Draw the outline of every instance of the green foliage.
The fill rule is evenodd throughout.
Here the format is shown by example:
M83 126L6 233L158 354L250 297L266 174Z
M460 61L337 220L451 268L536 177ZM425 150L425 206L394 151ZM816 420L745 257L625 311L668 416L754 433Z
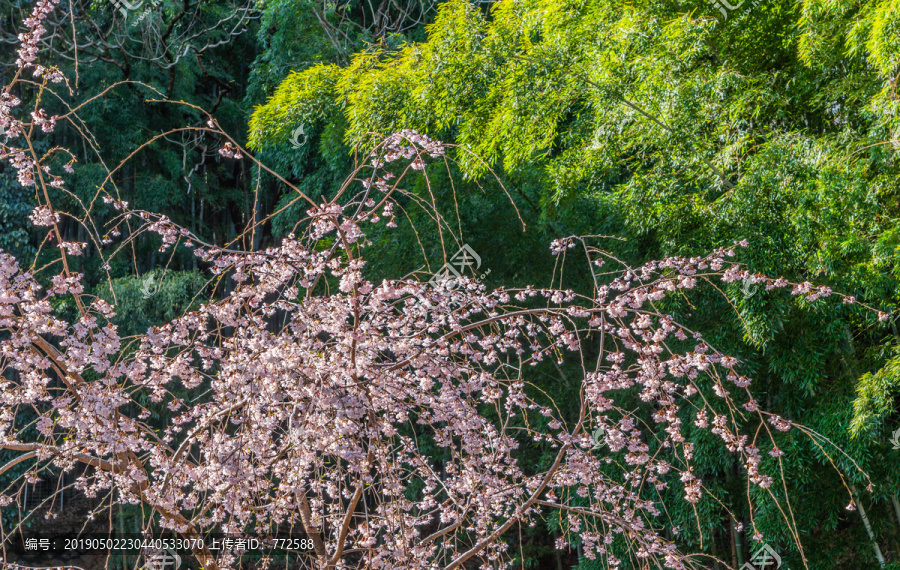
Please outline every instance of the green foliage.
M896 408L895 397L900 390L900 349L894 347L891 357L882 368L873 373L867 373L861 377L856 389L857 397L853 403L853 420L850 425L853 435L860 435L873 425L878 425L894 412Z
M487 13L464 0L443 2L425 40L371 47L355 54L347 65L316 66L291 74L251 119L249 141L255 149L284 144L293 120L308 119L340 136L347 150L371 148L379 134L410 128L458 145L449 169L466 181L450 188L449 178L433 178L429 189L442 205L457 199L464 241L488 255L493 277L507 283L533 282L546 267L543 257L528 254L553 237L572 233L616 235L627 239L607 245L632 264L669 255L689 256L745 238L751 245L741 256L752 271L830 286L884 310L893 311L898 301L898 187L896 79L898 71L895 3L802 2L747 3L724 18L705 1L680 6L652 1L626 4L612 0L524 0L495 3ZM897 359L891 332L870 313L835 305L799 306L788 295L761 290L743 291L740 282L720 296L707 295L669 308L698 330L713 331L709 341L741 358L754 379L753 392L765 408L808 426L846 452L846 456L823 439L784 438L782 460L767 459L769 470L786 475L786 488L758 494L754 522L793 567L803 567L786 520L797 522L809 568L875 564L871 546L858 514L845 510L850 494L832 465L858 488L866 487L856 465L872 474L876 492L863 499L888 558L900 555L884 545L898 527L889 502L898 485L883 424L895 423ZM667 514L683 543L730 559L729 514L713 501L694 511L673 506ZM699 439L696 470L746 527L741 556L747 561L753 547L750 515L736 498L748 494L733 462ZM376 265L401 267L422 240L430 260L436 236L433 228L375 239L388 261ZM497 227L497 213L509 199L520 209L527 231ZM562 272L569 285L584 285L584 276ZM509 198L491 182L493 171L511 192ZM678 490L665 494L665 505L678 504ZM792 515L782 510L788 497Z
M217 281L199 272L154 270L138 277L126 276L98 285L95 294L111 304L115 303L117 314L114 320L121 335L126 336L145 333L148 328L172 321L188 311L196 309L203 298L200 293L212 291Z
M0 250L13 255L25 263L34 256L36 250L30 242L30 236L25 221L35 205L30 191L17 183L13 169L1 169L0 174Z

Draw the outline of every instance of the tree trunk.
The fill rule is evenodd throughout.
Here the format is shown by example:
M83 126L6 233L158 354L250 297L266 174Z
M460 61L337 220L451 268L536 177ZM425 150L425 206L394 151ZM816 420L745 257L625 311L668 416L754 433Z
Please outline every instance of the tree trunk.
M879 564L879 566L883 568L885 564L885 560L872 529L859 495L855 488L851 483L850 487L852 494L865 528L869 537L872 547Z
M730 521L731 538L730 542L731 548L731 560L733 568L739 568L740 565L738 561L738 549L737 544L739 539L735 524L733 520Z

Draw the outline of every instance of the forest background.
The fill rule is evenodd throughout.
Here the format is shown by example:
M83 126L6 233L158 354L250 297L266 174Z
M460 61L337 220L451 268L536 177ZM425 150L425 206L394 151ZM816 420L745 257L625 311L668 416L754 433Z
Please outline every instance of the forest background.
M677 254L688 258L745 238L750 244L739 256L751 271L829 286L891 314L887 324L854 306L804 306L758 287L735 283L721 294L683 303L676 315L706 332L712 343L743 360L764 407L828 437L848 454L828 455L808 438L792 437L783 444L786 490L810 568L900 568L900 455L896 393L900 385L900 335L896 325L900 270L900 139L900 6L891 0L740 3L594 0L384 0L380 3L321 0L160 0L129 11L104 0L60 2L56 20L73 15L75 38L53 33L44 43L64 61L85 97L104 94L77 113L92 132L106 164L125 164L113 174L125 201L164 214L209 241L248 250L267 247L292 231L301 213L278 178L248 162L225 159L208 136L180 133L145 141L186 124L203 124L203 113L167 101L182 101L211 112L221 126L275 172L315 199L334 193L354 166L354 150L382 134L409 128L460 147L450 170L429 167L430 185L415 189L456 221L463 240L480 256L485 285L541 283L554 271L549 241L572 234L617 236L604 246L630 265ZM736 461L698 432L696 470L723 503L671 501L669 533L687 550L709 552L740 567L759 547L732 523L727 511L748 522L744 483ZM189 309L206 276L189 255L158 256L159 241L143 234L133 259L120 256L111 268L122 334L138 334ZM459 245L443 244L426 216L409 208L412 225L390 233L374 231L370 269L377 278L421 269L436 270ZM37 254L41 235L26 221L35 199L7 166L0 166L0 248L28 261ZM515 538L515 564L530 568L601 568L603 563L552 548L560 526L551 520ZM775 502L759 494L755 522L787 568L801 567L799 555ZM0 62L13 62L18 27L31 2L4 0L0 4ZM68 188L78 196L91 196L107 173L86 148ZM576 366L542 370L542 388L560 398L579 379ZM101 262L89 247L76 269L101 284ZM38 142L48 148L78 139L67 124ZM124 506L115 512L119 528L131 528L134 515ZM851 459L870 475L875 489L869 494ZM81 242L78 224L62 222L69 239ZM574 270L564 276L568 286L586 277ZM547 449L525 449L540 463ZM16 70L9 66L0 68L4 84ZM253 233L242 232L253 221L262 222Z

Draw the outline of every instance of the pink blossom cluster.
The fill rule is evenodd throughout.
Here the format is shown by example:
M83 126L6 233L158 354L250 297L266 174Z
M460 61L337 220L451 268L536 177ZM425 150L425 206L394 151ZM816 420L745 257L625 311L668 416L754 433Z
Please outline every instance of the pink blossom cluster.
M42 108L37 111L31 113L34 125L41 126L43 132L52 132L58 119L56 115L48 117L46 113Z
M536 525L548 509L564 511L567 535L578 535L586 557L615 561L609 546L618 535L630 537L638 559L652 559L665 568L687 568L686 558L659 531L660 506L641 491L680 484L687 502L698 503L706 491L693 466L694 449L683 430L688 410L694 428L709 430L743 463L749 483L769 489L773 478L761 472L762 442L743 434L730 412L734 389L744 394L759 423L788 431L791 422L762 412L748 391L752 381L736 372L739 363L655 308L654 302L697 286L701 279L735 280L742 275L729 247L703 257L671 258L627 269L590 295L550 288L433 287L408 279L373 282L366 278L365 237L358 223L376 205L368 197L343 206L331 202L310 209L309 234L260 252L240 252L200 244L193 251L216 272L234 280L234 291L141 336L127 354L114 324L115 306L95 299L76 322L67 323L52 314L52 297L83 294L80 275L56 276L47 292L8 255L0 254L0 321L12 334L0 343L0 351L18 373L0 384L0 447L35 452L66 470L81 462L93 466L75 485L91 497L116 489L124 501L146 504L162 515L162 526L187 534L215 528L230 531L288 523L304 527L312 539L319 567L458 568L477 555L507 565L505 532L518 523ZM581 399L577 415L565 416L532 385L530 367L567 354L582 355L601 338L601 354L575 388ZM617 405L617 394L635 387L661 431L647 430L638 415ZM553 463L540 469L522 466L518 450L529 439L554 449ZM163 237L164 248L192 235L163 216L147 226ZM174 420L158 433L146 423L152 411L139 403L144 397L175 412ZM36 437L24 438L14 419L23 405L41 410ZM208 567L231 568L234 560L208 558ZM337 235L336 248L320 247L329 234ZM602 448L589 434L602 427ZM175 387L191 392L191 398L174 397ZM445 452L437 456L429 450L428 441ZM337 284L323 291L322 279Z
M66 79L56 67L46 67L35 63L39 50L38 45L42 36L47 32L42 23L54 9L59 0L39 0L35 5L30 16L23 21L28 30L18 36L21 43L16 64L19 69L34 68L33 76L57 83ZM49 166L41 164L36 156L29 156L28 151L0 142L0 159L8 159L10 164L16 169L18 182L24 186L35 186L37 169L49 173ZM19 77L17 73L12 84L5 86L0 92L0 128L5 134L7 140L18 138L25 132L25 124L13 117L12 110L21 104L21 100L13 95L11 91ZM37 109L31 113L33 125L40 126L42 131L48 133L54 131L58 116L48 116L45 110ZM55 187L63 187L63 182L59 176L51 176L50 184Z
M772 278L756 274L752 274L748 271L735 266L725 273L722 280L727 283L742 281L749 284L764 283L767 291L790 288L792 296L801 296L809 302L814 302L820 299L836 296L840 297L845 304L852 304L861 305L855 297L836 292L827 286L816 286L809 282L793 283L783 278ZM885 311L876 311L879 321L884 322L888 320L889 316Z
M412 160L411 167L421 171L424 167L424 162L420 155L424 153L433 158L438 158L445 155L445 149L442 142L434 140L425 135L409 129L405 129L397 133L392 134L384 143L383 162L392 162L400 158ZM378 167L384 164L375 158L373 164ZM373 157L379 156L373 152Z
M11 114L12 109L22 103L19 99L9 93L7 89L0 93L0 128L2 128L8 138L16 138L22 133L22 123L14 119Z
M219 150L219 154L227 158L231 158L237 160L244 158L238 147L236 147L233 143L229 141L224 144Z
M24 20L24 24L28 27L28 31L19 35L18 37L22 44L18 51L19 57L16 62L17 66L20 68L31 66L37 57L38 51L38 43L41 37L46 31L42 24L43 21L54 9L59 0L38 0L35 4L31 16Z
M60 215L56 213L48 206L37 206L29 216L29 219L33 225L40 227L52 226L60 221Z

